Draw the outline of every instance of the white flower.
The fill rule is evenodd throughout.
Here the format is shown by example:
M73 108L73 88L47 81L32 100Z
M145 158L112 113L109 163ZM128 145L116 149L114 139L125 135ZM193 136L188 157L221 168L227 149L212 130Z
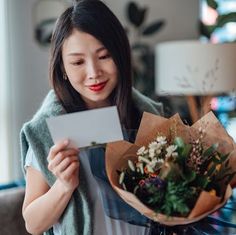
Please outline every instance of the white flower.
M152 167L153 169L155 167L158 161L155 157L148 165Z
M162 144L160 145L165 145L167 143L166 138L165 136L158 136L156 139L158 143Z
M144 170L143 163L141 162L137 162L136 165L136 166L139 170L140 168L141 174L144 174Z
M141 155L145 154L145 146L142 146L142 147L138 149L137 154L137 155Z
M155 156L155 149L149 149L149 156L150 158L154 158Z
M178 154L174 152L177 148L177 146L175 145L171 145L167 147L166 150L167 152L166 157L169 157L174 154L174 155Z
M148 172L153 173L154 173L154 172L153 168L149 165L145 166L147 167Z
M140 156L138 157L138 161L147 163L148 165L150 162L151 161L146 158L141 156Z
M149 149L154 149L154 150L159 148L159 146L157 142L155 141L151 142L149 145Z
M177 157L178 155L178 153L177 152L173 152L172 155L173 157Z
M132 161L130 160L128 160L128 164L129 168L133 171L135 171L135 167Z
M151 162L146 165L148 166L153 169L159 168L158 169L162 166L162 165L164 162L164 160L162 159L158 159L154 158Z

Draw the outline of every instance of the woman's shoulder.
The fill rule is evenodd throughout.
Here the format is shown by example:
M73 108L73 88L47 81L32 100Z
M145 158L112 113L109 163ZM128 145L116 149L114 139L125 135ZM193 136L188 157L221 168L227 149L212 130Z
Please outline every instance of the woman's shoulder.
M57 116L65 113L65 109L63 107L61 103L58 99L56 95L54 90L50 90L44 99L40 107L34 116L32 120L37 119L43 117L47 118L48 117L53 116Z
M63 107L57 97L54 91L55 90L50 90L44 99L40 107L33 116L32 119L25 123L26 124L32 124L32 125L43 122L46 119L52 116L57 116L66 113L65 109Z
M163 105L161 102L157 102L139 92L137 89L133 88L132 89L132 98L135 105L138 109L139 111L144 112L149 112L155 114L163 115Z
M44 99L40 107L34 115L31 120L28 121L23 124L21 131L21 133L23 133L36 136L41 136L41 135L45 136L49 135L47 126L46 121L46 119L52 116L57 116L65 113L65 111L63 107L59 101L58 100L54 91L55 90L50 90Z

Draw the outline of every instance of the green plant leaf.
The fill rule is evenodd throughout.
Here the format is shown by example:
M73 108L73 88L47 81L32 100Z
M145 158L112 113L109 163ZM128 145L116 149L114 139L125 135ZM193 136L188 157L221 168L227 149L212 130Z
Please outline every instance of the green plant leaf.
M228 167L229 165L229 158L225 163L225 167Z
M178 155L176 158L176 162L181 166L185 166L186 162L186 158L187 159L192 148L193 147L189 144L185 144L180 150L179 148L177 149Z
M212 167L211 165L210 169L207 170L207 174L209 177L215 172L216 168L216 164L212 164Z
M209 178L208 180L207 176L199 175L197 175L195 179L195 181L194 185L200 187L201 189L205 189L209 183Z
M217 17L217 27L222 27L227 23L232 22L236 22L236 12L231 12L231 13L220 15Z
M200 34L208 38L209 40L211 37L211 35L217 27L215 26L217 25L205 25L201 20L199 23L199 30Z
M182 178L183 177L185 183L188 183L193 181L194 179L195 181L196 175L196 174L193 170L186 168L183 172Z
M136 27L138 28L139 27L142 25L145 19L146 14L147 10L147 8L142 8L142 9L138 7L138 5L134 2L130 2L129 4L128 2L127 9L127 17L130 22L131 23Z
M145 36L147 36L155 33L161 30L161 28L165 25L165 21L163 20L160 20L156 21L152 23L145 28L144 29L142 33Z
M214 9L217 9L218 7L218 3L214 0L208 0L206 1L208 5L208 6Z
M176 146L182 150L185 146L185 144L182 138L180 137L176 137L173 142L175 146L176 145L178 145Z
M205 150L203 154L205 158L209 157L210 156L215 152L218 147L218 144L212 144L209 148Z
M148 53L149 47L147 44L143 43L140 43L138 42L131 45L132 50L138 50L142 51L143 54Z
M218 152L217 151L217 155L213 155L211 159L211 161L217 164L221 164L226 161L229 155L229 153L224 155Z
M193 147L189 144L186 144L183 149L181 153L181 154L183 158L187 158L187 157L189 154L192 148Z

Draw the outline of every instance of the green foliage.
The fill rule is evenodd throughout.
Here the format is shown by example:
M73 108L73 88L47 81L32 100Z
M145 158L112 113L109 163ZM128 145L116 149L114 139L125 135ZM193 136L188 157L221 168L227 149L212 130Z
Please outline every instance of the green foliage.
M165 214L169 216L173 216L174 215L176 216L180 215L185 216L189 213L190 209L190 206L194 200L196 198L197 194L194 188L190 188L185 182L176 182L168 181L167 188L165 196L163 205L161 207L160 211Z
M164 20L157 20L148 25L145 25L145 21L147 17L148 8L147 7L141 8L137 3L133 2L129 2L127 5L127 18L130 23L135 27L137 31L141 32L143 36L148 36L158 32L164 26L165 22Z
M209 39L210 39L212 34L217 27L214 25L206 25L202 22L200 22L199 29L199 30L201 34L202 35L208 38Z
M146 36L151 35L157 32L161 29L164 24L164 21L160 20L155 22L154 22L149 25L145 28L144 29L142 32L142 35Z
M139 27L142 25L145 19L146 14L147 10L147 8L139 8L137 4L134 2L130 2L127 7L127 13L129 21L136 27L138 28Z
M209 6L214 9L217 9L218 7L218 3L214 0L207 0L207 2L208 6Z
M220 15L218 16L217 21L217 27L222 27L227 23L232 22L236 22L236 12L231 12L231 13Z
M207 158L213 154L216 150L218 148L218 144L213 144L213 145L209 147L209 148L204 151L203 155L206 159Z
M223 198L227 186L236 174L232 169L229 162L229 154L223 154L217 151L219 146L216 142L206 149L201 146L203 146L202 139L198 137L190 143L185 143L182 137L176 136L173 141L172 137L170 141L166 136L159 136L146 147L142 146L137 153L137 160L133 162L129 160L126 168L118 172L120 185L126 190L133 193L146 205L155 211L162 213L168 216L187 216L195 204L198 197L202 191L211 191L221 198Z
M189 144L184 143L183 139L180 137L176 137L173 142L176 146L177 144L177 148L178 156L176 158L176 162L181 166L184 168L185 168L185 164L187 157L189 154L192 148L193 147Z
M162 19L155 20L147 25L146 20L148 17L148 7L140 7L136 2L132 1L127 4L126 11L126 18L133 28L135 35L135 41L131 43L132 53L135 58L132 60L134 61L133 66L133 78L134 78L133 82L135 87L143 93L150 97L154 94L154 56L153 51L150 45L146 43L142 42L142 38L147 38L153 36L161 31L165 25L165 21ZM132 30L127 30L128 34Z
M206 0L206 2L208 5L208 6L217 11L218 15L216 22L214 25L206 25L202 22L200 22L199 27L200 34L206 37L210 40L212 35L216 29L217 30L219 28L226 26L224 25L230 22L236 22L236 12L232 12L225 14L220 14L219 10L218 9L219 5L218 5L217 1L213 0Z

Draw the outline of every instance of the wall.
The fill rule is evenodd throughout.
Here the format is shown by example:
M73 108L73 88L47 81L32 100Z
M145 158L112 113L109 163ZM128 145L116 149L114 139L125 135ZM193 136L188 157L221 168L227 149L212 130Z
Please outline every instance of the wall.
M151 40L146 40L152 44L162 41L171 40L192 39L198 37L198 32L197 25L198 27L199 9L199 0L133 0L141 7L148 7L148 11L147 15L146 24L148 24L156 20L161 19L166 19L166 25L161 32L155 35ZM119 18L124 26L128 26L130 28L127 22L125 12L126 6L129 1L125 0L121 0L117 1L113 0L105 0L108 5Z
M11 114L12 130L8 130L12 132L12 146L14 166L13 173L15 179L21 175L21 171L19 167L20 161L19 138L18 138L20 129L23 123L30 119L39 106L49 89L48 78L48 49L40 47L35 41L33 35L33 18L32 9L37 0L8 0L9 7L8 12L10 22L9 26L10 46L10 70L11 94L9 94L11 98ZM196 38L197 34L196 24L197 24L199 4L197 0L138 0L141 6L151 6L147 21L150 22L156 19L167 18L167 27L149 42L154 44L160 41L173 39ZM124 10L127 0L106 0L107 4L114 12L125 26L127 26L124 13Z

